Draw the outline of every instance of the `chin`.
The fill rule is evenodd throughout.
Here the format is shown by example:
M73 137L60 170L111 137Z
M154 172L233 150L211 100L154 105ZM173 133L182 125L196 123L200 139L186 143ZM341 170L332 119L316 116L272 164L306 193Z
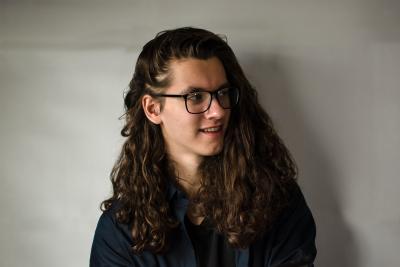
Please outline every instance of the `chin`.
M217 147L214 149L206 151L204 151L203 155L206 156L214 156L220 154L222 152L222 148L224 147L220 146L222 147Z

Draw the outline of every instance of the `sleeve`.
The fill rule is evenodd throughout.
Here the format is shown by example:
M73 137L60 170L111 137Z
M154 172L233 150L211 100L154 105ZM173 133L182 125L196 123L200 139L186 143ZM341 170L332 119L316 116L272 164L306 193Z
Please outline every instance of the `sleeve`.
M278 267L314 267L313 263L317 252L315 244L316 230L316 225L310 210L299 187L296 185L293 191L289 206L279 219L278 219L274 233L273 243L271 247L271 261L265 266Z
M133 262L130 259L128 250L129 246L127 242L123 240L124 237L120 230L117 226L117 222L113 217L110 212L106 211L101 216L98 222L94 236L91 250L90 259L90 267L120 267L135 266Z

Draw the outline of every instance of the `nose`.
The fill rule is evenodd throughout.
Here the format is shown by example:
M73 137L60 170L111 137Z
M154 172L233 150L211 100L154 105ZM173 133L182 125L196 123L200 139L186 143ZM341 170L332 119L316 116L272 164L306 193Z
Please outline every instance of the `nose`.
M222 108L215 96L212 96L212 100L209 108L205 113L206 118L209 119L218 119L222 118L225 114L226 110Z

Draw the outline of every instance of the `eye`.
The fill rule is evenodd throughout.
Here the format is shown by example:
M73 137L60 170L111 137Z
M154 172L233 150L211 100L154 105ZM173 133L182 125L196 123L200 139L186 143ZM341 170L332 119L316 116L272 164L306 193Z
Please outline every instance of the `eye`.
M192 92L187 95L187 101L196 102L202 102L200 101L204 100L204 92Z

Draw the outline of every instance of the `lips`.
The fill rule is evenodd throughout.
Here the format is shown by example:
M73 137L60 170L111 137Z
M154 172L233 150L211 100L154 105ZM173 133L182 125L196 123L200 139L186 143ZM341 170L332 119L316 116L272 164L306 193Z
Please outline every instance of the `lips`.
M213 127L209 127L200 129L201 132L208 133L216 133L221 131L222 130L222 126L211 126Z

